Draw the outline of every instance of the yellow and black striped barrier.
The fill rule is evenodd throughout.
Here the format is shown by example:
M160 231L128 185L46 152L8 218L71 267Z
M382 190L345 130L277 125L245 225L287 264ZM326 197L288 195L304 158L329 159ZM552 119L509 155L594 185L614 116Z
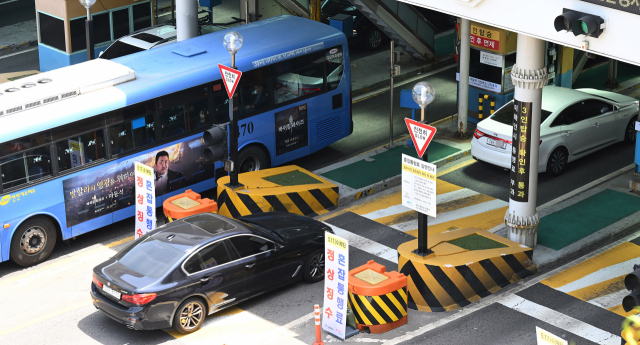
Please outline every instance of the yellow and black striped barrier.
M367 327L371 333L383 333L407 323L408 298L407 291L407 277L397 272L387 272L385 267L371 260L366 264L354 269L349 272L349 282L348 305L354 313L357 328L361 331Z
M239 174L238 179L243 186L234 190L226 185L229 183L229 175L218 179L218 214L234 218L251 214L266 212L286 212L309 216L314 216L324 214L337 207L339 194L338 186L306 170L296 166L281 167ZM274 176L289 176L285 174L306 174L305 181L313 183L295 185L282 185L272 181Z
M398 263L399 271L408 277L408 306L413 309L429 312L439 312L456 310L491 294L512 283L538 272L537 267L532 264L532 249L489 232L474 228L468 228L429 236L429 243L435 243L430 248L434 253L422 258L411 252L418 248L417 239L403 244L398 248L399 259ZM481 250L466 250L448 242L468 235L480 235L501 243L507 247Z

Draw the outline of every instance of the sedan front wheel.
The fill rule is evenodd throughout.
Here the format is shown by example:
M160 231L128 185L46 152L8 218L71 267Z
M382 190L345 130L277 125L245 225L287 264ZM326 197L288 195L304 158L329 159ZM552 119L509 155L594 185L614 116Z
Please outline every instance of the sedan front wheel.
M558 147L551 154L548 161L547 168L547 173L553 176L557 176L563 173L566 167L568 159L568 154L566 149L562 147Z
M304 277L306 281L311 282L318 282L324 278L325 261L324 250L322 249L318 249L312 253L308 258L305 264L304 271Z

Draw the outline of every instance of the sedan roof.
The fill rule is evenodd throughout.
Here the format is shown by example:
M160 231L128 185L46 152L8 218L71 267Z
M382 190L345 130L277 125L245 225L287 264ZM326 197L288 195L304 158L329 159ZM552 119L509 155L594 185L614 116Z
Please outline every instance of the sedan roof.
M569 104L591 97L589 94L568 88L550 85L543 87L542 105L541 108L553 113Z

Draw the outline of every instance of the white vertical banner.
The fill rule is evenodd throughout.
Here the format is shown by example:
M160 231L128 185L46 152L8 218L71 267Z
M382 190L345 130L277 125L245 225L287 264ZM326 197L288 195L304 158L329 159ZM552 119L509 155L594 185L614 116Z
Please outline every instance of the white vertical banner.
M136 206L135 227L135 239L139 238L156 227L155 206L155 187L152 168L144 164L135 161L135 202Z
M74 168L83 165L85 160L84 156L83 143L73 140L68 140L71 162L71 167Z
M345 340L347 307L348 301L348 273L349 269L348 252L348 242L344 239L325 231L325 270L324 292L323 317L322 328L326 331L341 339Z

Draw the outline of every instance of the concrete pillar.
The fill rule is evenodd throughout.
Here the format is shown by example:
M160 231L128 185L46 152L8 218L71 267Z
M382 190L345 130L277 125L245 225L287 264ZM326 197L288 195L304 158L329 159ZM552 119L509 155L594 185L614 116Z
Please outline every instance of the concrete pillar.
M469 92L469 76L470 54L470 20L461 18L460 33L460 45L459 62L460 60L458 107L458 130L455 135L456 138L464 139L470 137L470 133L467 132L467 127Z
M511 74L513 83L515 87L514 96L514 122L513 126L510 180L510 193L509 208L505 216L505 221L509 234L509 239L532 248L537 244L537 230L539 223L539 216L536 209L537 195L538 169L542 90L547 80L547 73L544 62L545 42L539 39L519 33L517 45L517 59Z
M177 40L181 41L198 36L198 0L176 0L176 20Z

